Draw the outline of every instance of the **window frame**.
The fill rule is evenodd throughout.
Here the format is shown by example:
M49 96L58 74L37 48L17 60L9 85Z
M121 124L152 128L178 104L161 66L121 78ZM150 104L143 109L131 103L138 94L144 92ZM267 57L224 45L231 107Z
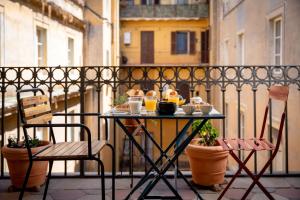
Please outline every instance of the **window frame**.
M171 54L176 55L186 55L195 54L196 52L196 32L194 31L178 30L180 31L172 31L171 34ZM177 34L180 33L186 33L187 35L186 40L186 44L187 48L186 52L182 53L177 50L177 43L178 45L177 38ZM194 41L192 44L192 40Z
M37 52L36 57L37 65L40 66L47 66L47 29L43 27L37 25L36 28L35 34L36 36L36 50ZM39 37L38 31L40 31L41 35L42 42L40 42ZM42 48L42 52L43 52L42 56L40 56L40 48Z
M272 26L273 24L272 31L272 42L273 46L272 53L272 61L274 65L282 65L282 56L283 44L282 46L283 39L282 35L283 33L282 24L283 26L282 17L281 16L274 18L272 21ZM276 36L276 31L277 25L275 24L279 21L280 23L280 35L278 36ZM276 53L276 40L279 39L280 43L280 49L279 47L280 52L278 53ZM279 56L279 63L276 63L276 57Z
M237 64L240 65L245 65L245 32L243 31L239 31L237 34Z
M68 66L74 66L75 64L75 41L73 37L69 37L68 35L67 40L68 40L67 43L68 44L67 47L67 52ZM72 48L70 48L70 41L72 41ZM69 54L71 53L72 55Z

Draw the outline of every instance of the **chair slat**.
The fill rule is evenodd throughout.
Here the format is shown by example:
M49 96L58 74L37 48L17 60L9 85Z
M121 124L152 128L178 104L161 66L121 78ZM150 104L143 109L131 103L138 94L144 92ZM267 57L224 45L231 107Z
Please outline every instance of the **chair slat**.
M42 115L38 117L37 117L27 120L26 121L27 124L44 124L52 120L52 113L49 113Z
M268 145L269 148L273 150L274 148L275 150L275 145L271 143L267 140L264 138L262 138L261 141L267 145Z
M226 142L227 140L227 144L228 146L234 150L239 150L238 144L236 139L227 139L223 141L225 141Z
M47 159L68 159L87 158L88 156L88 142L86 141L82 141L78 142L67 142L55 144L44 151L40 153L36 156L36 159L40 160ZM92 141L92 155L96 155L103 147L105 145L105 141Z
M73 142L74 144L71 148L67 149L68 150L60 154L63 156L64 155L69 155L73 153L76 149L84 147L85 148L87 142L85 141L82 141L78 142Z
M229 148L227 144L222 140L224 139L217 139L218 143L221 145L224 150L231 150L231 148Z
M105 143L105 141L92 141L92 155L94 155L98 153L104 145ZM88 148L87 148L82 152L80 153L83 154L83 155L88 154Z
M22 103L23 107L26 107L32 105L37 105L42 104L48 102L49 102L49 100L48 96L44 95L41 95L37 96L25 97L21 99L21 105Z
M84 146L82 146L71 153L71 155L87 155L88 153L88 141L87 143L86 141ZM99 142L97 141L92 141L92 145L91 143L92 149L93 149L96 142Z
M253 149L248 147L250 146L243 140L245 139L237 139L239 146L240 144L240 149L248 151L252 150Z
M44 151L38 154L40 156L45 156L52 153L59 151L65 147L66 143L64 142L60 143L58 143L54 144L50 147Z
M33 117L32 116L51 112L51 108L49 104L41 104L43 105L39 105L37 106L31 107L24 109L24 112L25 118Z
M252 137L252 139L247 139L244 141L248 143L247 144L251 146L254 150L258 151L263 150L263 147L260 145L255 143L255 141Z

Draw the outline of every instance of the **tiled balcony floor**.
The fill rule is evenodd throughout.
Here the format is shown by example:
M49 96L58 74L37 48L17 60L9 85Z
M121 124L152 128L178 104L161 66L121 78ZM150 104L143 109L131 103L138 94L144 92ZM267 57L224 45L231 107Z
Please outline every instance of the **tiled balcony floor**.
M51 179L48 194L48 200L77 200L75 199L84 200L97 200L101 199L100 194L100 179L90 178L84 179ZM263 178L261 182L263 183L272 194L274 198L279 200L292 199L300 199L300 178ZM248 178L238 178L224 199L240 199L245 190L252 181ZM130 190L130 179L116 179L116 199L119 200L123 199ZM13 200L18 198L18 192L7 193L7 189L10 185L10 180L4 179L0 180L0 200ZM178 182L178 192L187 200L192 200L196 199L194 194L189 190L185 183L180 180ZM256 186L252 191L248 199L259 200L268 199ZM170 195L164 183L160 182L158 186L153 191L151 194ZM24 199L29 200L35 200L42 199L43 187L40 192L27 192ZM200 190L201 193L204 199L214 200L218 198L218 193L207 190ZM107 199L111 199L111 190L106 191ZM107 181L106 187L111 189L111 181ZM135 194L132 199L136 199L137 194ZM173 180L171 180L172 184Z

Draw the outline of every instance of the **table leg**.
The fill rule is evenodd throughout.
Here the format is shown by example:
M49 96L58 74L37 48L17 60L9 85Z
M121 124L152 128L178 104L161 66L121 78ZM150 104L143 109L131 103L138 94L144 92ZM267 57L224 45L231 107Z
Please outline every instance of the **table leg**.
M149 193L157 183L159 180L159 179L163 177L163 176L172 165L174 165L174 162L182 152L195 136L201 129L207 121L209 119L205 118L207 119L203 119L198 127L187 137L185 141L184 141L178 146L174 152L174 154L171 159L167 159L167 162L161 166L160 172L160 176L155 177L153 181L148 184L141 196L144 197L148 195ZM200 195L200 199L202 199L201 197Z
M117 118L116 120L117 124L118 124L133 143L137 148L140 152L145 158L153 167L155 171L159 174L160 174L160 171L155 164L144 151L143 149L135 139L130 133L120 120L120 119ZM167 179L163 176L161 178L166 184L169 188L176 196L181 196L178 193L172 186Z

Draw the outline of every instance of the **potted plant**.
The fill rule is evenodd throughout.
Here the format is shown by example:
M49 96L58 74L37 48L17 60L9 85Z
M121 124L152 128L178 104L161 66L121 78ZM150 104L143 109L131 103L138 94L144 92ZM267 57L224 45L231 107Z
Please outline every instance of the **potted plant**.
M8 144L2 147L2 152L3 156L7 159L8 168L13 190L22 188L23 184L29 164L27 145L25 141L18 142L16 138L8 137ZM32 188L38 190L42 184L44 184L46 177L48 162L46 161L33 162L33 163L30 175L27 184L27 188ZM28 137L28 145L31 149L33 155L34 154L42 150L47 145L52 145L47 141L40 141L40 139Z
M192 179L195 184L203 186L213 186L217 184L222 184L224 181L224 176L225 174L228 155L228 151L224 151L222 147L218 143L216 139L219 135L218 130L213 127L210 121L207 121L199 132L199 138L195 138L188 146L185 151L188 157L192 173ZM193 131L201 122L201 120L195 120L192 125Z

